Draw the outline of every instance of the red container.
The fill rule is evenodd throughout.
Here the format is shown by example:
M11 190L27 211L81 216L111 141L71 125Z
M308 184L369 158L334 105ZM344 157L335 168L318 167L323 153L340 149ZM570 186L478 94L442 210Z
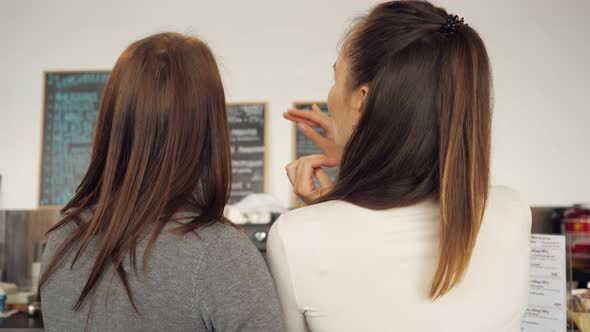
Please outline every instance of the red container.
M576 204L572 209L565 211L563 220L564 232L567 237L567 249L573 258L584 259L590 259L590 204Z

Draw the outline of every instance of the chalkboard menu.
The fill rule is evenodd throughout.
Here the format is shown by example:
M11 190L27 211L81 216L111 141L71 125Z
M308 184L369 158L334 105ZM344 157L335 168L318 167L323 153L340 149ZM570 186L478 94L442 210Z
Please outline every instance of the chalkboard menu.
M318 154L322 154L322 151L308 138L300 131L299 131L294 124L294 145L295 143L294 152L294 158L295 160L307 155ZM325 114L330 115L326 102L294 102L294 108L302 110L312 110L312 105L317 105ZM332 168L324 168L330 176L333 181L336 181L338 174L338 167ZM303 202L295 196L294 201L295 206L300 206ZM320 128L315 128L321 135L325 135L325 131ZM319 183L314 178L315 185L319 188Z
M231 130L232 152L232 189L230 197L230 203L234 203L240 200L249 194L256 193L263 193L265 190L265 184L266 172L265 168L266 162L265 146L266 140L266 103L230 103L227 108L229 125Z
M103 88L109 75L109 71L94 71L92 72L46 72L45 77L45 86L44 115L41 154L40 206L63 206L72 198L88 167L98 106ZM230 202L236 202L251 193L261 193L265 191L265 182L266 103L234 103L227 106L229 124L231 128L233 176Z
M45 72L45 91L42 134L41 159L40 206L62 206L70 200L87 170L90 156L93 137L93 130L99 102L103 88L109 75L109 71L91 71L87 72Z

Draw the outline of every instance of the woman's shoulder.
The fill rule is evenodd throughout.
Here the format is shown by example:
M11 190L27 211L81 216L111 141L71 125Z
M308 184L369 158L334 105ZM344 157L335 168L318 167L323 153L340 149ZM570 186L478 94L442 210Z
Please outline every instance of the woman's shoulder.
M348 210L357 206L347 202L339 200L333 200L320 203L297 208L291 210L281 215L281 218L286 219L297 219L301 218L305 219L310 216L327 215L331 215L340 211Z
M528 243L528 239L531 231L532 218L530 206L526 198L519 192L511 188L503 186L495 186L490 189L487 204L481 229L482 236L487 234L494 245L498 245L500 238L505 245L512 243Z
M207 234L207 237L212 244L230 249L231 247L232 249L242 253L243 249L250 249L255 248L251 241L244 232L235 226L219 222L214 224L209 226L202 230L202 232L198 233L202 239L202 233Z
M74 221L66 221L57 227L50 230L47 234L47 238L46 243L47 247L51 247L51 244L61 243L71 235L74 230L78 227Z
M507 186L498 185L490 187L489 194L489 200L495 200L502 201L506 203L510 202L529 206L528 205L526 198L519 192L514 189Z
M91 218L93 211L92 209L87 209L80 213L75 220L70 216L66 213L61 213L59 222L47 233L47 246L50 246L51 243L56 243L60 244L64 241L77 229L78 229L79 225L86 222Z
M486 211L490 214L499 215L504 215L517 214L525 217L530 216L531 213L528 201L521 193L507 186L491 186L488 196L488 199Z
M178 233L173 230L178 226L173 224L169 225L163 233L159 237L161 243L160 247L175 247L175 250L180 250L190 255L194 255L199 252L206 255L216 251L221 251L225 254L239 255L246 255L257 251L255 247L245 233L238 228L236 226L218 221L212 224L201 227L180 237Z
M204 255L204 258L200 265L200 279L207 278L207 275L212 276L214 279L219 271L223 271L236 274L242 273L260 273L254 271L261 270L263 273L266 268L264 261L261 254L244 232L234 226L220 223L209 226L206 230L210 235Z
M204 252L208 259L213 261L218 260L235 259L242 260L257 259L260 254L258 250L254 245L246 234L240 229L233 225L218 222L197 231L195 235L190 242L196 245L205 246Z
M334 219L338 219L342 216L349 215L353 211L361 208L350 203L337 200L333 200L307 206L296 208L281 215L273 225L273 227L280 228L290 227L291 225L295 225L298 227L304 227L307 225L312 224L317 226L318 222Z

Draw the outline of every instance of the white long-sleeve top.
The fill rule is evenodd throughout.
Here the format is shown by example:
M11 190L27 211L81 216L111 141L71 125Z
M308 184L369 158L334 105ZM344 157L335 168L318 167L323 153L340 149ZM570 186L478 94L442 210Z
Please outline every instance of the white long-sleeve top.
M418 331L481 332L520 331L520 320L526 308L528 296L529 246L531 215L528 205L513 191L504 187L494 187L490 191L487 207L468 270L461 283L441 298L433 302L427 296L437 264L439 239L439 204L432 199L409 207L375 211L341 201L331 201L294 210L281 216L275 223L270 232L267 255L269 266L277 287L288 331L338 332L351 331Z

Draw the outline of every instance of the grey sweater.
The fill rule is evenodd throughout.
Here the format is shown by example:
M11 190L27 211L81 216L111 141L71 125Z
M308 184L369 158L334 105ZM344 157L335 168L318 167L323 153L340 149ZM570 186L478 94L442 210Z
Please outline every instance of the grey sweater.
M134 312L119 278L115 276L108 297L108 304L105 296L112 269L107 269L97 288L97 294L87 326L87 331L284 331L280 307L272 280L263 259L251 242L242 232L229 226L218 223L198 231L199 237L189 233L183 236L167 231L161 233L155 244L148 261L148 268L145 274L141 270L142 258L147 239L139 244L137 254L138 271L137 275L131 270L128 256L123 262L127 272L131 289L140 315ZM42 307L46 331L84 331L92 296L87 300L79 312L72 309L88 277L97 252L96 243L92 242L90 246L71 270L70 265L74 254L70 255L57 271L50 278L41 290ZM43 257L42 268L44 268L59 246L75 226L71 224L51 233Z

